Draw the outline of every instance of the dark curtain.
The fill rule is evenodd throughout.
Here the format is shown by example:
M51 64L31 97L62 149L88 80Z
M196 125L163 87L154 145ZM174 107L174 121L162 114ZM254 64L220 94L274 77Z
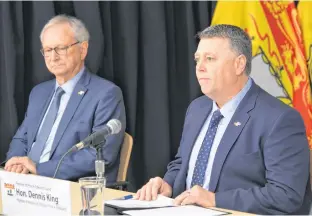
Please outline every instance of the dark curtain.
M61 1L49 2L19 2L0 2L0 128L0 160L4 160L11 139L24 117L30 91L38 83L53 78L46 68L44 60L39 51L41 47L39 37L41 29L48 20L55 15L64 13L78 17L86 24L91 36L90 46L86 64L93 72L100 76L112 81L122 88L125 102L127 118L127 130L134 138L134 143L128 175L128 180L133 184L132 191L140 187L151 177L164 175L168 162L173 159L177 151L181 135L185 113L190 102L201 93L196 79L193 55L197 46L196 33L209 25L216 2L110 2L106 1L94 2L65 2Z

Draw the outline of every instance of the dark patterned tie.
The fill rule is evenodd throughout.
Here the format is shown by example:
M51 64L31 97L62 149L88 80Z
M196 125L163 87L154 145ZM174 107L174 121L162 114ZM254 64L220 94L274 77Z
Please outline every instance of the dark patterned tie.
M213 114L207 131L204 139L198 154L192 178L191 187L195 186L193 185L198 185L202 187L204 183L205 175L209 157L212 145L215 137L219 122L223 117L220 111L216 110Z
M61 96L65 93L63 89L60 87L58 87L54 96L52 100L53 100L46 116L41 128L40 132L37 134L35 143L29 153L28 157L33 161L36 163L38 163L40 159L40 157L45 146L47 140L49 136L55 120L57 115L60 103Z

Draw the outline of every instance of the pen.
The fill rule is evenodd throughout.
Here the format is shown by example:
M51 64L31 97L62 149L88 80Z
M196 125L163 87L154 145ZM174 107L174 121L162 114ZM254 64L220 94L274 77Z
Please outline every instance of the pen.
M119 200L126 200L134 198L133 197L133 195L127 195L125 196L124 196L120 198L116 199Z

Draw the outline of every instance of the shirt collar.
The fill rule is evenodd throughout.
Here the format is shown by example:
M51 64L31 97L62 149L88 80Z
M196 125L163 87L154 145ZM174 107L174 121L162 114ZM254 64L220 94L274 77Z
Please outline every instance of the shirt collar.
M246 94L250 88L252 84L252 81L250 77L249 77L247 82L241 91L236 95L229 101L220 109L221 114L226 118L229 117L231 117L237 108L239 104ZM218 108L218 107L215 101L213 101L213 105L212 112L216 111Z
M77 83L80 79L84 72L85 68L85 66L83 66L81 70L71 79L66 82L62 85L61 86L63 90L64 90L66 94L71 94L73 91ZM55 90L60 86L57 82L56 80Z

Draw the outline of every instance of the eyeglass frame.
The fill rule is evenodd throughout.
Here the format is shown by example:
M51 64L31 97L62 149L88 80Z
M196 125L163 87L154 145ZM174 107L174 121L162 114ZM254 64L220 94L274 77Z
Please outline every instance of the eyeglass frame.
M51 55L53 50L57 55L65 55L67 54L67 50L71 47L82 42L78 41L74 43L61 48L59 47L57 47L51 48ZM66 53L64 54L59 54L56 50L57 48L58 50L58 48L66 51ZM45 57L48 57L44 55L44 49L42 49L44 48L40 49L41 54Z

